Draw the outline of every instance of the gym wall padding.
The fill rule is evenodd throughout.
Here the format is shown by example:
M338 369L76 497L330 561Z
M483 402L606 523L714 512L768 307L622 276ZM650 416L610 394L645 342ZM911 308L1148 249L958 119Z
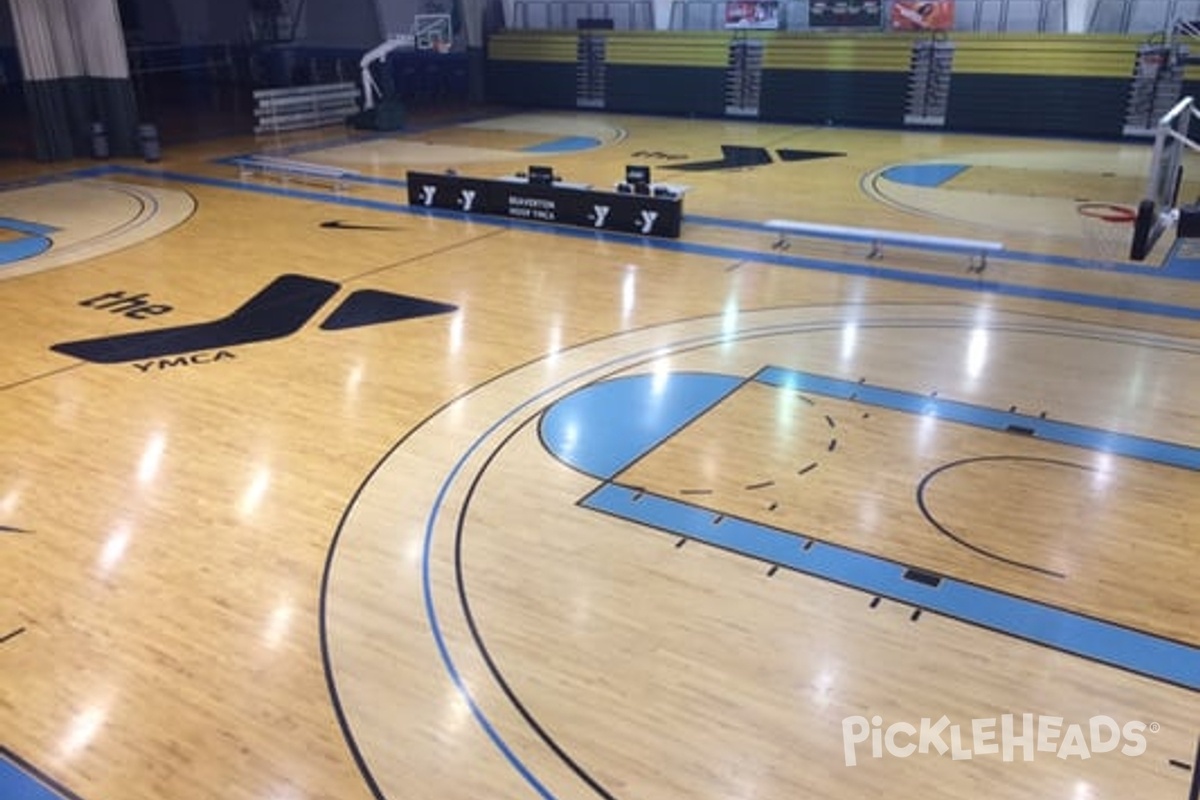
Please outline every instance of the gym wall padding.
M726 33L680 33L667 37L660 34L621 33L606 36L605 88L607 109L626 112L716 116L723 115L725 108L725 85L730 35Z
M912 40L909 36L873 36L837 37L806 35L774 38L768 41L765 52L760 114L763 119L854 125L900 126L903 122L907 96Z
M1129 37L1085 36L1037 36L957 35L953 38L956 48L947 123L948 129L987 132L1070 135L1107 138L1121 135L1139 38Z
M960 34L948 37L956 45L945 130L997 133L1069 135L1102 138L1120 137L1140 36ZM847 35L750 31L746 36L765 42L759 113L760 120L903 127L913 38L911 34L869 34ZM730 31L710 32L619 32L606 34L606 111L722 116ZM574 107L578 37L574 32L498 32L489 43L488 92L492 101L558 107Z
M492 36L488 44L485 89L488 101L512 105L555 108L574 107L576 103L578 36L572 32L507 32Z

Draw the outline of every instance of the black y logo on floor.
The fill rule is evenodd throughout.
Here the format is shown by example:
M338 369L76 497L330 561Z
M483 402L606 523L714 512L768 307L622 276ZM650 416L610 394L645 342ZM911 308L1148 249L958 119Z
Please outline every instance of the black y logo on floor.
M117 363L161 358L199 351L215 350L286 337L297 331L313 317L341 287L338 283L299 275L284 275L277 278L231 314L215 321L56 344L51 350L95 363ZM320 326L325 330L338 330L456 311L455 306L417 298L372 290L360 290L349 295Z
M775 162L769 151L763 147L728 145L721 145L722 156L721 160L715 160L668 165L664 168L686 171L713 171L744 168L771 164ZM786 149L777 149L780 161L787 162L809 161L846 156L845 152L817 151Z

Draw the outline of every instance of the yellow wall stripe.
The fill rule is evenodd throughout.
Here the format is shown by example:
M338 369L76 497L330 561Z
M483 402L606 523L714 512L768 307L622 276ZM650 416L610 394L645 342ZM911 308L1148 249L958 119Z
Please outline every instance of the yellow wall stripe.
M1139 38L1125 36L954 34L950 39L955 45L954 74L1032 75L1119 78L1131 77ZM769 69L811 71L864 71L905 72L909 69L913 37L905 35L876 35L842 36L757 32L750 35L765 41L764 66ZM729 32L605 32L608 64L724 68L728 63ZM491 37L489 57L499 61L575 63L578 37L575 32L509 31Z

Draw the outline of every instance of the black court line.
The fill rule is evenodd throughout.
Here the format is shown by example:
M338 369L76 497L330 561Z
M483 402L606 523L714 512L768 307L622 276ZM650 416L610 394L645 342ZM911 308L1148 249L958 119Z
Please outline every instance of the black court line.
M775 481L771 480L768 480L757 483L751 484L745 486L744 489L748 491L753 491L769 487L775 485Z
M933 588L938 587L942 581L941 577L927 571L915 568L909 568L903 573L903 578Z
M1192 770L1193 776L1189 794L1188 800L1200 800L1200 738L1198 738L1197 747Z
M1066 467L1086 471L1094 471L1089 467L1070 462L1044 458L1030 458L1014 456L984 456L962 459L941 465L924 476L918 484L916 491L916 499L919 510L929 523L939 532L961 546L989 559L1012 566L1059 579L1066 579L1066 574L1058 571L1004 556L969 541L937 520L929 510L925 497L926 491L931 481L940 474L948 470L971 463L1005 461L1029 461Z
M3 644L16 637L22 634L26 631L26 627L21 626L0 637L0 644Z

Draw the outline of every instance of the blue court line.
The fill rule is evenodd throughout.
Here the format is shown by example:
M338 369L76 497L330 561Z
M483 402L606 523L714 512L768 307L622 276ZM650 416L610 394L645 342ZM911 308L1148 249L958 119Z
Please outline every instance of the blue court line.
M1187 248L1188 255L1181 255L1182 246L1186 240L1177 239L1170 248L1164 263L1163 272L1168 276L1182 279L1193 280L1200 280L1200 256L1191 247Z
M0 747L0 797L4 800L70 800L69 796L57 790L48 783L29 771L2 747Z
M982 587L943 577L936 588L904 578L908 566L815 539L809 549L802 547L808 537L726 515L717 524L716 513L664 497L606 482L581 502L584 507L677 535L690 538L755 559L945 615L972 624L1189 689L1200 690L1200 648Z
M911 164L889 167L882 172L882 177L897 183L928 188L935 188L947 182L968 169L970 165L962 164L932 163L924 164Z
M974 277L926 273L798 256L675 240L644 237L633 234L603 233L588 229L520 221L507 218L469 215L453 211L427 208L313 191L244 183L239 181L135 167L113 165L82 171L81 175L126 174L277 196L310 200L338 205L459 221L468 220L475 224L561 236L624 244L738 262L753 262L789 268L801 268L855 277L873 278L977 293L984 292L998 295L1193 321L1200 320L1200 308L1150 301L991 281L978 276Z
M1007 412L963 402L944 399L782 368L766 367L755 376L756 381L772 386L847 400L893 410L1004 432L1014 426L1032 431L1032 438L1192 470L1200 470L1200 450L1179 444L1012 412Z

